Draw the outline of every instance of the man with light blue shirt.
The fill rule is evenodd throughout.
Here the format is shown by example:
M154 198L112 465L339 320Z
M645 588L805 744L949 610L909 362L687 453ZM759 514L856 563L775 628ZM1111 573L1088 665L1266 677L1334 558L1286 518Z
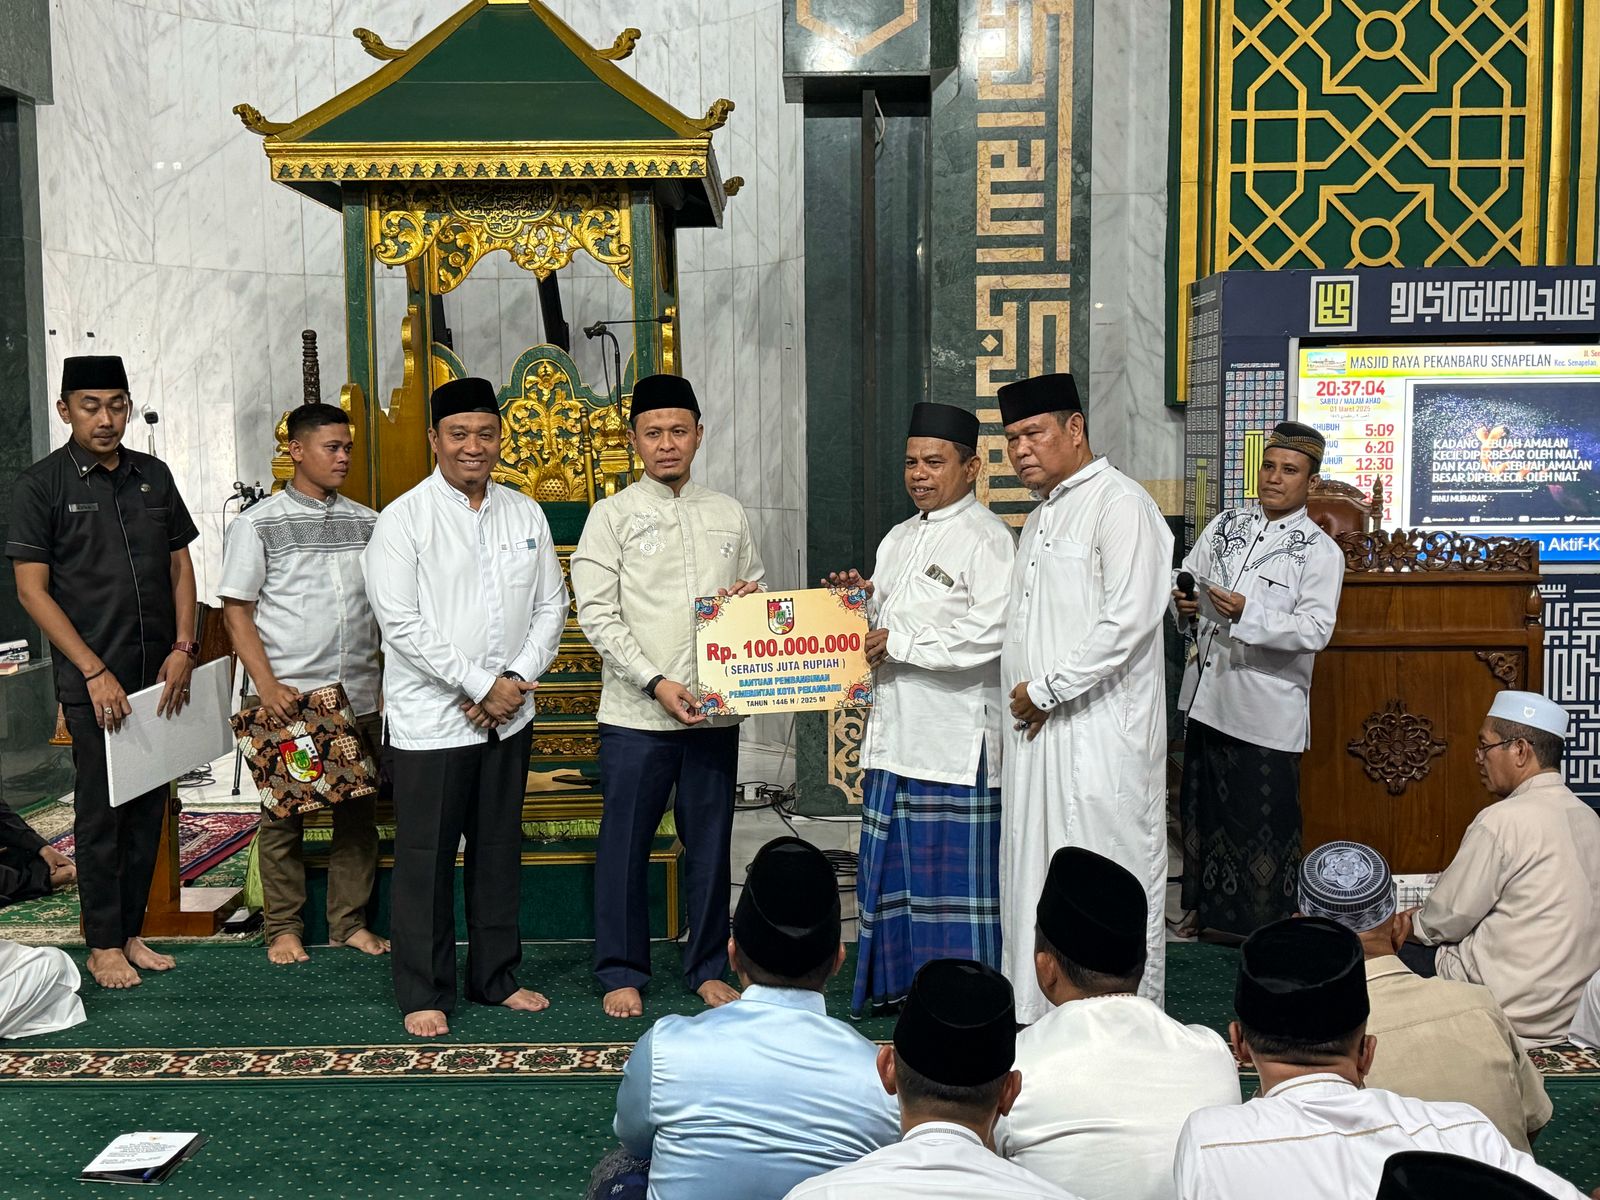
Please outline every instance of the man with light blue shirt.
M765 1200L778 1200L797 1184L898 1140L900 1123L893 1102L878 1084L874 1046L824 1010L823 987L842 965L839 892L832 868L819 850L798 838L783 837L764 846L751 865L734 917L728 956L743 989L741 999L693 1017L665 1016L640 1040L625 1067L613 1129L629 1153L648 1161L649 1200Z

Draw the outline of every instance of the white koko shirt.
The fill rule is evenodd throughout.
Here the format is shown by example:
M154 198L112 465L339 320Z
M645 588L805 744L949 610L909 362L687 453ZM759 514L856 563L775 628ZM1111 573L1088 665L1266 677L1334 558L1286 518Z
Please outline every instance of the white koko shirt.
M1345 1200L1376 1195L1383 1165L1392 1153L1419 1150L1455 1154L1511 1172L1561 1200L1586 1200L1581 1192L1512 1146L1480 1110L1463 1103L1425 1102L1373 1087L1360 1089L1334 1073L1315 1073L1288 1080L1244 1105L1204 1109L1191 1116L1180 1137L1174 1167L1178 1198L1187 1200Z
M518 491L490 482L482 505L475 512L464 494L447 483L437 470L382 511L363 559L368 595L383 635L385 722L393 746L412 751L475 745L487 741L488 731L472 725L461 708L463 700L481 701L502 672L511 671L532 682L553 663L568 613L568 596L546 519L537 503ZM502 738L518 732L533 718L535 706L530 694L516 717L496 731Z
M872 1152L852 1164L829 1171L791 1189L785 1200L975 1200L979 1197L1042 1200L1075 1200L1079 1198L991 1152L971 1129L952 1123L932 1121L913 1126L898 1142Z
M991 786L999 783L1001 761L1001 721L1006 710L1000 688L1000 659L1015 542L1009 527L970 494L950 506L903 521L888 532L877 550L871 611L874 625L888 630L887 659L874 673L874 699L860 753L860 766L925 781L964 786L976 785L980 753L987 748L986 773Z
M1226 1042L1213 1029L1178 1023L1148 999L1130 994L1075 999L1056 1008L1018 1034L1015 1068L1022 1072L1023 1088L1009 1115L1001 1117L995 1131L995 1147L1002 1156L1090 1200L1173 1200L1172 1159L1186 1118L1200 1108L1240 1103L1239 1072Z
M1178 707L1206 726L1255 745L1286 752L1301 752L1309 745L1309 693L1315 657L1332 636L1346 565L1338 547L1304 510L1270 521L1257 503L1219 513L1201 532L1181 568L1247 597L1240 619L1221 626L1199 616L1195 657L1186 668Z

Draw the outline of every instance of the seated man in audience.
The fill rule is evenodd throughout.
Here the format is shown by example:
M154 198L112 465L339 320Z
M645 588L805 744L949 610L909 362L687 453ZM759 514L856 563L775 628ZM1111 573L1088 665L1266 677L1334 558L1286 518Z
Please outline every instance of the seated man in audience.
M1552 1107L1539 1072L1532 1064L1491 992L1480 985L1448 980L1419 978L1397 956L1396 890L1388 864L1373 848L1357 843L1337 841L1316 848L1301 862L1298 911L1335 921L1356 933L1362 943L1370 1007L1367 1032L1379 1039L1382 1051L1368 1077L1368 1084L1420 1099L1462 1101L1482 1111L1516 1148L1528 1151L1532 1136L1551 1119Z
M1465 833L1455 856L1421 909L1403 915L1401 929L1423 945L1405 947L1400 956L1419 974L1483 984L1493 993L1526 1049L1566 1041L1584 984L1600 967L1600 817L1563 784L1559 768L1569 717L1559 705L1534 692L1499 692L1478 735L1476 757L1486 789L1502 799L1479 812Z
M0 1038L11 1039L43 1034L73 1027L86 1019L81 1000L77 993L81 977L71 958L60 948L24 946L14 942L0 940Z
M1074 1195L992 1152L995 1121L1010 1111L1024 1083L1014 1065L1017 1035L1013 991L1003 974L972 960L934 959L917 971L895 1028L893 1044L878 1051L877 1069L884 1091L898 1098L902 1140L795 1187L786 1200L928 1200L932 1197L988 1197L1075 1200ZM1054 1086L1071 1086L1071 1081L1058 1080Z
M692 1017L665 1016L641 1038L627 1063L617 1099L614 1130L628 1152L648 1161L648 1196L653 1200L777 1200L795 1184L895 1141L899 1132L892 1105L877 1084L873 1046L842 1021L827 1017L822 992L844 960L837 879L822 852L798 838L782 837L764 845L751 865L734 916L729 955L743 992L738 1000ZM619 1195L603 1188L591 1194Z
M20 816L0 799L0 907L46 895L76 880L76 869L73 863L50 845Z
M1242 948L1230 1039L1242 1064L1259 1070L1261 1093L1247 1104L1199 1110L1188 1119L1179 1141L1174 1170L1180 1200L1344 1200L1375 1195L1385 1161L1396 1152L1419 1149L1457 1154L1510 1171L1561 1200L1583 1200L1577 1190L1512 1146L1484 1114L1464 1103L1422 1101L1364 1085L1374 1059L1376 1040L1366 1032L1369 1006L1361 943L1349 929L1323 918L1307 917L1274 922L1253 933Z
M1147 899L1143 885L1125 868L1092 851L1066 846L1053 855L1037 910L1035 968L1041 990L1055 1008L1017 1036L1017 1064L1024 1085L1018 1100L996 1126L995 1144L998 1154L1089 1200L1172 1200L1172 1158L1183 1123L1197 1108L1240 1103L1238 1072L1225 1040L1208 1028L1180 1024L1137 992L1146 958Z

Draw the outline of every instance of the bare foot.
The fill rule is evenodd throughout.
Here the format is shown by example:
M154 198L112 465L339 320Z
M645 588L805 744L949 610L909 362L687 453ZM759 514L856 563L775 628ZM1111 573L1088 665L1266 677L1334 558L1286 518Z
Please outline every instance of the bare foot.
M442 1010L420 1010L404 1015L404 1024L406 1031L413 1036L424 1037L437 1037L449 1032L446 1016Z
M310 957L304 948L301 938L293 934L286 933L275 936L268 946L267 951L270 963L283 965L309 961Z
M740 998L740 993L720 979L711 979L699 986L696 991L710 1008L715 1008Z
M639 989L631 987L625 987L606 992L602 1002L606 1015L616 1018L636 1018L643 1016L642 998Z
M98 985L108 989L126 989L138 986L141 982L141 978L121 949L95 949L90 952L87 967Z
M139 937L129 938L125 944L124 951L126 959L135 967L161 972L173 969L176 965L173 957L158 952L150 947Z
M380 956L390 951L390 941L364 928L359 930L343 941L330 941L333 946L348 946L369 955Z
M549 1000L541 994L525 988L520 988L501 1002L502 1006L518 1011L529 1012L539 1012L549 1007Z

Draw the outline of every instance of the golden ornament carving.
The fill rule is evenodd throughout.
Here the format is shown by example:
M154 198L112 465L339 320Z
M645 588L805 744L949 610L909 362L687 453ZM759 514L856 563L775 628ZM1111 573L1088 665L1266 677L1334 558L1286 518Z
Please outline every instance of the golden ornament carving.
M1477 651L1474 656L1489 668L1494 677L1508 688L1513 688L1517 685L1521 673L1522 655L1515 652Z
M377 227L374 257L392 267L427 257L431 288L442 295L460 284L484 255L504 249L515 263L541 279L569 265L580 250L609 268L621 283L631 287L632 254L628 198L622 189L604 185L564 184L488 184L463 188L380 191L375 200Z
M593 460L601 480L600 495L612 496L634 476L636 464L628 437L628 416L631 406L631 394L624 397L621 411L615 404L593 410L588 417L588 428Z
M535 734L533 752L537 756L584 759L597 757L599 747L598 736L544 735Z
M603 147L579 143L554 143L518 148L449 143L416 145L400 153L394 146L330 143L318 146L292 142L266 144L274 180L288 184L303 182L408 182L459 181L506 182L659 179L701 179L709 175L709 137L675 141L625 143Z
M1426 572L1449 571L1495 573L1530 573L1538 570L1538 545L1530 540L1504 536L1482 537L1454 532L1411 529L1340 534L1336 540L1345 557L1347 570L1365 572Z
M594 52L597 57L611 61L620 61L631 56L642 32L636 27L628 27L619 33L610 48L602 50L597 48Z
M389 61L401 58L406 54L406 50L388 46L383 41L381 37L371 30L363 27L357 27L351 32L367 54L376 59Z
M736 108L735 103L727 98L718 98L712 102L703 118L688 122L694 127L705 132L710 133L726 125L728 117Z
M542 690L537 702L539 713L583 716L597 713L599 701L598 689L594 691L561 695Z
M274 479L273 491L279 490L292 478L294 471L294 463L288 452L287 422L290 410L284 410L274 427L275 449L271 462L271 472Z
M587 406L576 394L569 373L550 358L535 359L513 383L515 388L503 407L501 466L516 472L527 482L520 489L542 503L592 499L592 465L585 443Z
M402 319L400 334L402 350L402 379L400 385L392 390L389 408L396 409L407 396L414 396L424 404L427 398L426 391L420 384L420 376L417 366L417 340L420 333L421 315L419 305L408 304L406 316Z
M1362 761L1366 775L1375 781L1384 783L1390 796L1402 795L1409 783L1425 779L1431 769L1431 760L1445 753L1446 743L1433 736L1433 723L1430 719L1407 711L1404 701L1395 699L1383 710L1369 715L1363 723L1362 736L1347 743L1347 751Z
M863 804L862 771L859 764L859 753L869 710L856 708L837 708L828 713L828 736L827 783L842 791L851 805Z
M241 103L234 106L232 112L239 117L243 125L252 132L264 136L270 136L281 132L289 127L289 123L268 121L258 109L248 103Z
M549 674L599 674L602 668L602 662L598 653L591 654L571 653L562 652L549 670Z
M723 191L726 197L731 197L737 195L746 182L742 176L732 176L723 182Z
M677 374L677 355L676 350L678 309L676 305L669 305L662 311L668 319L661 327L662 355L663 371L668 374Z

